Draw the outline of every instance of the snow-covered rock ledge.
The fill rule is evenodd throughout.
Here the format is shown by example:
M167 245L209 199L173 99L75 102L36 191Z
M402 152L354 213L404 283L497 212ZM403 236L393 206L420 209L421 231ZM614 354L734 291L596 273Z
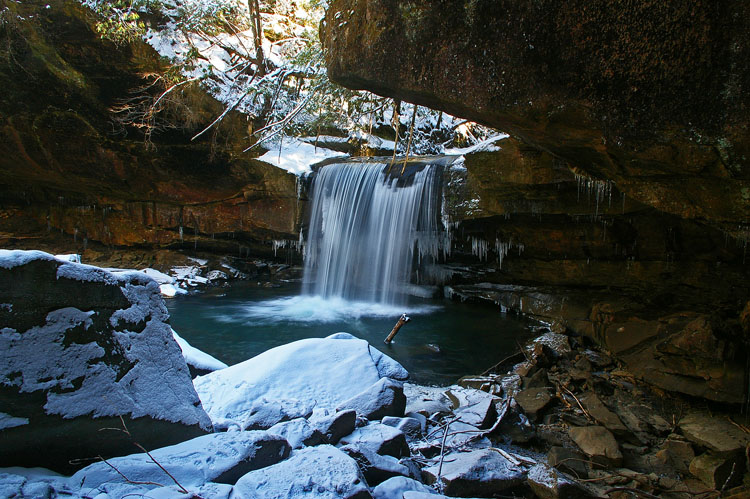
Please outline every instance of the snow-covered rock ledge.
M120 415L126 421L129 429L152 448L178 442L210 431L211 423L194 389L181 351L173 338L166 309L157 284L151 277L139 272L111 273L99 268L62 260L44 252L0 250L0 355L0 405L4 414L0 428L2 447L0 466L21 465L44 466L63 471L81 467L68 464L72 460L132 453L134 444L120 431L98 431L103 428L121 427Z

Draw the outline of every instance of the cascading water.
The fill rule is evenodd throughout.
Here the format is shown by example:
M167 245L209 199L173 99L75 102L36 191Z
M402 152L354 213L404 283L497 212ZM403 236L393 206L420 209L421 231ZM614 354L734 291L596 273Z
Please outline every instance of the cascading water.
M312 191L311 216L305 253L304 294L396 305L404 303L403 286L409 282L415 261L437 257L442 247L438 223L440 196L440 165L410 166L409 179L392 177L387 174L388 163L368 162L350 162L327 165L319 171L313 182ZM393 170L401 171L399 162Z

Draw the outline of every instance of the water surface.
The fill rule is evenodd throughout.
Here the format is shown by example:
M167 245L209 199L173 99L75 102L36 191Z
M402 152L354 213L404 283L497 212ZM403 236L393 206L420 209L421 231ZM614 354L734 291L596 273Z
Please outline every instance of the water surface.
M410 372L412 381L423 384L442 385L453 383L463 375L479 373L517 350L517 345L531 336L529 329L531 322L523 318L503 314L495 307L458 303L445 300L410 299L408 306L392 306L300 295L300 285L288 284L280 288L262 288L246 283L235 283L230 288L210 289L203 293L177 297L167 301L173 328L194 346L231 365L245 360L276 346L309 337L323 337L342 331L366 340L383 352L399 361ZM413 319L403 327L390 346L382 342L403 312Z

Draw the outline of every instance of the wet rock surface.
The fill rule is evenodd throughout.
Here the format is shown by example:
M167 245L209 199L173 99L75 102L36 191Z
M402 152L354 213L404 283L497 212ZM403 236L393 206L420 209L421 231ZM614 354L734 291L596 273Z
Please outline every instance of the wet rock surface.
M503 421L496 427L502 430L489 436L493 446L514 445L516 459L530 457L539 463L526 470L527 485L537 497L616 497L612 493L617 489L638 496L676 497L721 491L742 495L750 493L747 453L750 448L750 430L747 417L739 413L738 407L716 405L701 409L707 403L656 389L638 380L630 371L604 351L587 344L586 338L547 333L526 347L526 360L514 366L507 362L505 368L496 366L496 371L506 373L466 377L461 381L468 385L480 383L484 391L503 394L500 399L508 402L508 410L500 411ZM542 408L537 405L526 407L528 395L546 387L553 396ZM541 386L519 390L525 384ZM523 448L528 454L517 452Z

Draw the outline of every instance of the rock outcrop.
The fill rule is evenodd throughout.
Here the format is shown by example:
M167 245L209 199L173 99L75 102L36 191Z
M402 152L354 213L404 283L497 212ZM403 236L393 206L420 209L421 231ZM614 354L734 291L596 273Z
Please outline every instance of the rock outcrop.
M748 5L740 1L725 2L720 8L708 1L668 4L647 0L593 6L584 1L490 2L372 0L365 2L338 0L331 3L321 29L330 79L352 88L358 88L442 110L504 130L529 145L563 159L595 179L614 181L628 197L668 213L708 221L737 236L747 238L747 221L750 216L750 160L748 135L750 70L745 62L750 56Z
M0 466L41 466L60 471L72 471L97 455L105 457L133 452L134 441L153 447L172 444L210 431L211 423L191 382L188 369L168 323L168 314L156 282L144 274L135 272L115 275L96 267L61 261L46 253L0 250L0 378L0 406L3 412L0 441L4 450Z
M184 85L170 92L164 115L170 115L167 123L157 114L152 133L137 118L138 109L166 88L156 84L142 75L161 74L168 67L151 47L137 40L119 45L103 39L96 31L94 14L75 0L46 4L37 2L11 3L5 7L0 33L4 41L0 54L0 190L4 202L0 216L0 233L38 236L50 229L63 232L83 250L88 240L116 246L178 247L188 245L235 254L248 246L271 255L270 239L298 239L296 177L241 152L251 141L249 133L253 126L245 116L233 111L211 132L194 141L190 139L223 112L223 106L195 84Z
M750 134L749 85L748 6L742 2L662 4L648 0L594 6L584 2L441 2L386 0L333 0L320 27L330 79L347 86L432 107L503 130L512 136L465 156L462 163L446 172L446 198L453 222L459 222L449 267L447 296L500 304L590 336L618 355L636 375L666 389L727 402L741 402L745 397L744 383L747 342L740 315L748 300L747 242L750 238Z

